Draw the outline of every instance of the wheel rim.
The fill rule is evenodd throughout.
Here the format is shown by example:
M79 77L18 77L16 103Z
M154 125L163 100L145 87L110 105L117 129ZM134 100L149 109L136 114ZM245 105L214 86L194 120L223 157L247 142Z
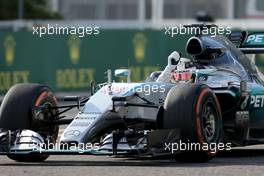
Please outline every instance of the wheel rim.
M203 107L202 116L202 124L204 136L206 139L206 141L211 142L213 141L215 136L217 132L217 124L216 119L217 115L216 110L213 105L211 101L207 101L204 105Z
M38 129L36 129L39 134L40 134L44 137L44 141L47 142L56 142L53 140L56 140L57 136L57 134L56 134L58 130L57 127L53 126L46 125L44 126L39 126ZM40 110L39 108L38 110L34 111L33 117L34 116L38 118L36 119L40 119L51 120L49 119L50 115L50 112ZM45 102L45 101L40 103L40 106L48 106L52 107L54 105L50 102ZM55 111L57 110L53 110L53 114L55 114Z

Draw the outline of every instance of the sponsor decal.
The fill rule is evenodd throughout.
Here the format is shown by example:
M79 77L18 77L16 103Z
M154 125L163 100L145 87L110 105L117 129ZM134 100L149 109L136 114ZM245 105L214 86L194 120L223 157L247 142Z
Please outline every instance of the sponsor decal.
M83 127L87 127L92 123L90 122L83 122L78 121L74 122L70 125L73 127L73 126L76 127L74 126Z
M86 117L88 116L85 117L81 116L77 116L76 119L83 120L94 120L98 117ZM91 114L89 111L88 114ZM101 114L101 113L100 112L100 114Z
M9 35L5 38L4 44L5 50L5 56L6 64L9 66L11 66L13 63L15 55L15 52L16 42L13 36Z
M5 92L9 90L9 88L15 84L22 83L26 83L30 82L29 77L30 79L30 70L22 70L18 69L18 70L13 69L17 67L18 66L14 64L16 53L16 41L13 35L8 35L6 36L5 36L3 44L4 48L4 59L6 66L2 65L5 67L7 66L10 67L6 70L7 69L2 69L0 72L0 90L1 92Z
M141 62L143 61L145 57L145 53L146 49L147 39L143 33L139 33L135 34L135 35L133 39L134 51L134 53L136 61L140 63Z
M252 95L250 99L250 105L254 107L255 108L263 108L264 106L264 95Z
M64 135L65 138L72 138L77 137L82 133L78 130L69 130L71 131L67 131Z
M68 41L69 48L69 52L71 61L73 64L77 64L79 60L80 56L80 48L81 42L79 37L75 35L71 35Z
M259 45L264 45L264 33L257 33L255 34L251 34L248 36L246 41L245 44L247 46L254 45L252 46Z
M67 89L82 88L86 88L90 87L90 83L93 79L94 81L95 73L95 69L91 68L67 68L65 69L60 69L56 70L56 87L60 89Z
M246 96L246 97L241 105L241 109L243 110L247 107L249 99L249 96Z

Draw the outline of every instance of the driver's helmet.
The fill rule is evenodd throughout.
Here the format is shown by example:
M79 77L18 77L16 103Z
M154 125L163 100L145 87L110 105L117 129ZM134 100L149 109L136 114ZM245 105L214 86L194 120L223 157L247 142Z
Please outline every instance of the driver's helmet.
M192 79L192 70L195 70L196 68L194 64L190 59L186 58L181 58L178 63L175 70L172 71L171 76L171 82L176 83L174 82L179 82L184 81L182 82L188 81Z
M177 66L177 68L175 69L180 70L193 69L194 68L194 64L190 59L186 58L181 58L178 63Z

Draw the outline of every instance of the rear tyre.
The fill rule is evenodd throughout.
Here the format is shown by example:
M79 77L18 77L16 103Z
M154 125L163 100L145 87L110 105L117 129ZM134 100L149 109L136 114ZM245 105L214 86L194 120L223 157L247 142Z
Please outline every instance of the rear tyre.
M46 86L38 84L19 84L14 86L9 90L4 99L0 109L0 128L11 130L24 129L29 129L36 132L41 135L46 143L55 143L58 135L59 126L55 125L49 125L43 122L43 120L52 120L53 116L58 110L44 111L36 107L43 106L57 107L57 101L50 88ZM26 154L20 155L13 154L8 156L9 158L20 162L40 162L45 160L50 156L45 154Z
M181 84L183 85L178 85L170 90L165 101L164 106L163 127L166 129L180 129L181 133L181 142L190 146L191 145L196 144L200 146L195 148L188 147L189 149L182 151L175 155L175 159L180 161L189 162L205 162L213 158L217 154L218 150L216 146L221 142L222 136L222 120L221 109L217 98L210 88L204 85L188 84Z

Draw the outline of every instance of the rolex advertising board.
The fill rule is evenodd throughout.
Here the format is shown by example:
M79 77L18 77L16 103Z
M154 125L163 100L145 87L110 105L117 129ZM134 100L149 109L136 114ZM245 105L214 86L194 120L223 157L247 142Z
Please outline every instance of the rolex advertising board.
M44 36L40 37L32 34L32 32L0 32L0 92L4 93L13 85L17 83L34 82L46 84L50 86L57 91L81 91L89 90L90 83L93 79L98 83L105 82L106 78L105 72L109 69L128 68L132 69L132 81L143 81L151 72L163 69L167 62L167 55L177 48L177 50L184 52L184 45L181 44L187 41L187 36L180 36L176 38L166 37L163 31L153 30L101 30L99 35L93 35L84 37L80 37L76 35L60 35Z

